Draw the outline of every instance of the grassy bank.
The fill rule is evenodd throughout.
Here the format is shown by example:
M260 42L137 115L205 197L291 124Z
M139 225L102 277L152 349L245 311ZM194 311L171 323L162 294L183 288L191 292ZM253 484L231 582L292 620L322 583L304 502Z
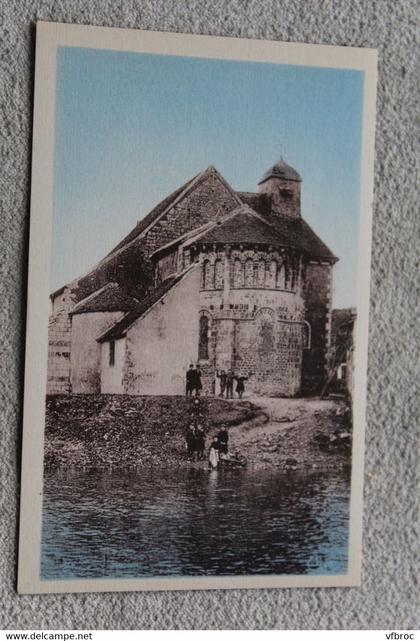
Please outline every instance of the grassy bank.
M47 399L45 442L45 466L49 469L60 467L122 467L190 465L186 460L184 434L192 415L192 400L182 397L146 397L111 395L72 395L68 396L52 396ZM315 399L259 399L229 401L202 397L200 401L202 420L207 433L207 444L223 423L230 427L230 448L244 455L251 466L258 467L266 466L285 467L292 458L299 469L342 467L349 463L349 452L329 445L329 439L334 439L334 432L350 429L341 414L344 405L339 401L322 401ZM205 461L193 465L206 465Z

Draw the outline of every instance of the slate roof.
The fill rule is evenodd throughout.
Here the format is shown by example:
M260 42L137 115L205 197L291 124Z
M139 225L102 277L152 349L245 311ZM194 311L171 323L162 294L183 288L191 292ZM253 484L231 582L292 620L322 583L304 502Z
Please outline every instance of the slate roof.
M103 334L97 338L97 342L104 342L118 339L124 336L126 331L132 323L133 323L139 318L153 305L157 302L171 289L176 285L193 266L190 266L187 270L175 276L172 276L165 280L161 285L146 296L142 301L138 302L134 308L130 311Z
M271 209L271 199L269 195L264 193L244 192L236 192L239 197L243 203L248 205L255 211L260 214L264 215L269 213Z
M192 241L201 236L202 233L206 230L213 227L215 223L213 222L208 222L203 225L194 229L189 231L155 250L150 256L152 260L165 254L174 252L172 251L181 244L187 246L194 243Z
M254 211L247 205L241 205L223 220L219 221L197 238L190 241L190 243L209 244L215 243L238 244L273 244L288 245L288 239L276 231L273 226L264 220Z
M326 245L325 245L304 219L300 217L296 218L271 212L270 196L263 194L248 192L237 192L243 202L247 204L255 211L260 214L271 224L272 224L281 235L289 239L288 244L300 248L312 257L336 262L338 260Z
M261 179L258 184L260 184L273 177L280 178L286 180L298 181L301 182L301 178L298 172L294 168L289 165L282 158L266 172Z
M262 216L245 204L236 209L223 220L219 221L208 230L199 236L186 243L186 246L193 243L208 244L216 243L237 244L262 244L287 247L293 247L307 254L311 257L336 262L336 258L305 221L301 218L295 218L279 215L278 213Z
M127 293L139 299L152 283L151 268L148 262L142 254L141 247L129 245L120 252L102 261L86 274L67 285L71 290L72 298L75 303L79 303L91 295L95 292L111 282L119 283ZM64 289L63 287L49 295L52 300L61 293Z
M265 217L276 229L280 233L288 238L291 245L300 249L311 257L321 259L332 262L336 262L338 260L327 246L321 240L304 219L300 217L292 217L275 213L271 213Z
M131 310L138 304L138 300L124 292L118 283L111 282L106 285L78 303L70 313L73 315L77 314L109 311L107 312L119 311L123 312Z

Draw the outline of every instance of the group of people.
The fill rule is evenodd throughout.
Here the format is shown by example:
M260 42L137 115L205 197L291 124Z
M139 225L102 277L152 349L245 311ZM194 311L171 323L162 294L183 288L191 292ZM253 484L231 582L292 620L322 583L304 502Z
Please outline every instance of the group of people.
M233 395L234 381L236 381L236 388L235 390L238 395L238 398L242 399L245 388L245 381L248 380L249 376L237 375L230 369L226 370L216 371L216 377L219 381L220 390L219 395L222 398L232 399ZM202 388L201 373L200 365L195 366L191 363L186 373L186 396L200 396Z
M191 363L189 367L186 374L186 396L192 396L194 392L196 396L199 396L202 388L201 373L200 366L195 367Z
M199 400L195 399L190 423L186 431L185 437L187 456L188 460L192 461L199 460L203 460L205 456L205 446L206 434L204 426L202 422L202 415ZM217 435L213 439L208 452L209 467L213 468L217 468L221 457L228 455L228 449L229 435L226 425L222 425Z
M220 391L219 396L224 398L226 391L226 398L233 398L233 391L234 381L237 381L236 388L236 392L241 400L245 389L244 382L249 378L245 376L236 376L232 370L224 371L226 370L216 371L216 375L219 380L220 384Z

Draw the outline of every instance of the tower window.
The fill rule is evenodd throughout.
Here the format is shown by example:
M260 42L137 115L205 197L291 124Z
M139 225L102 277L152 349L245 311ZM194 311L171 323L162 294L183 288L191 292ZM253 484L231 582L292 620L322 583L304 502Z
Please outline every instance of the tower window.
M279 190L280 196L285 199L291 199L293 198L293 194L292 190L284 188L283 188Z

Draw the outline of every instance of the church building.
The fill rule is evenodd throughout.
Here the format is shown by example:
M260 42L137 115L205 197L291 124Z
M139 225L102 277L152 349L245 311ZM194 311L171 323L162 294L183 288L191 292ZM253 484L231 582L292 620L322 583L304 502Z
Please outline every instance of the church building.
M331 325L332 268L337 259L301 216L301 176L282 160L263 174L255 193L235 191L214 167L209 167L163 200L106 256L88 273L62 287L51 295L52 309L49 325L48 393L180 395L185 393L185 373L191 363L201 365L204 394L215 394L216 371L232 369L236 375L248 376L247 391L253 394L291 397L319 393L325 380Z

